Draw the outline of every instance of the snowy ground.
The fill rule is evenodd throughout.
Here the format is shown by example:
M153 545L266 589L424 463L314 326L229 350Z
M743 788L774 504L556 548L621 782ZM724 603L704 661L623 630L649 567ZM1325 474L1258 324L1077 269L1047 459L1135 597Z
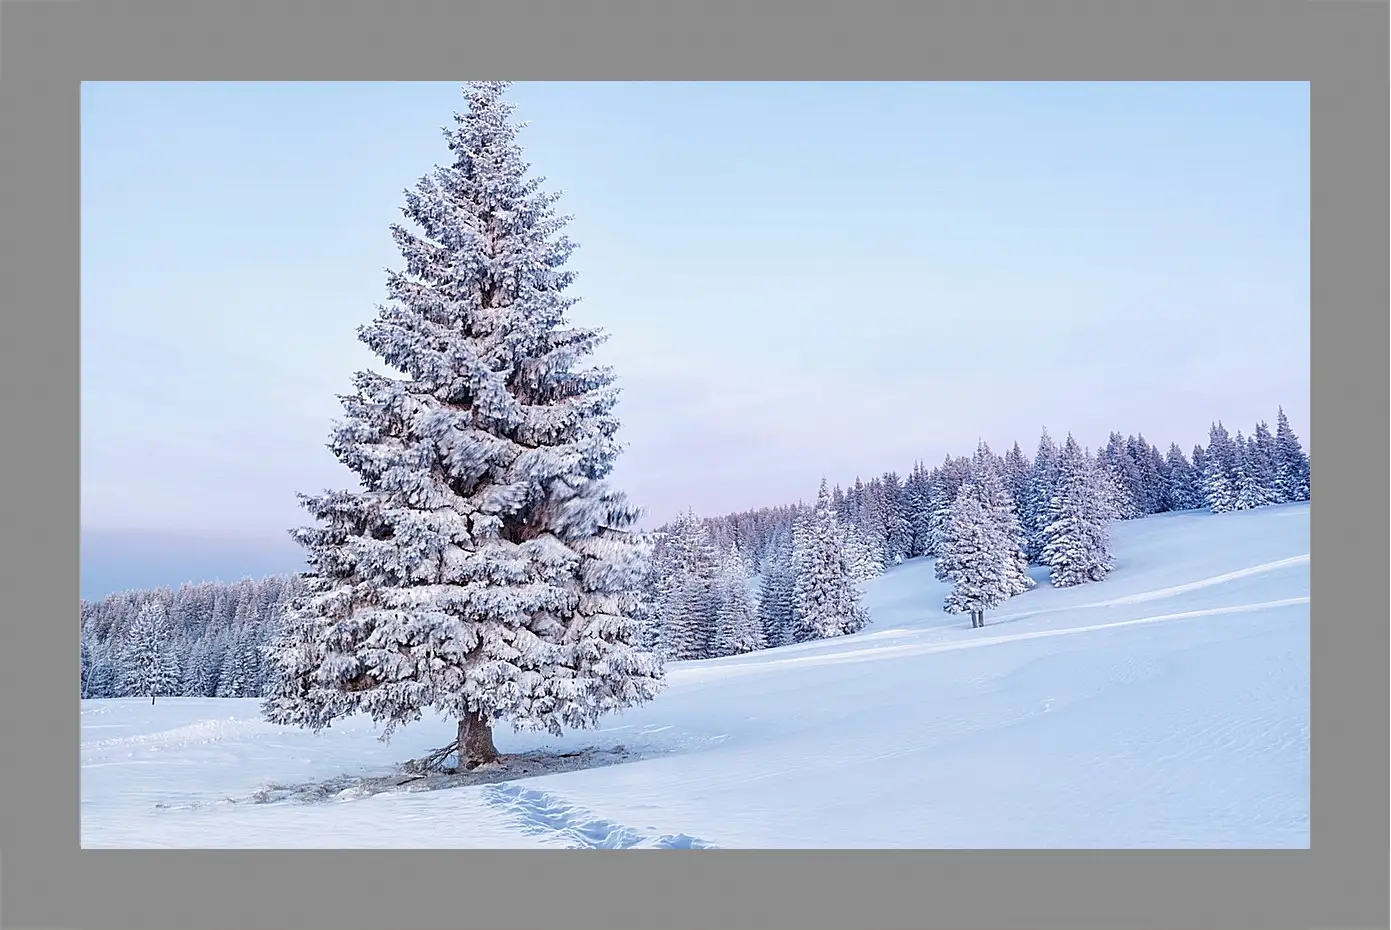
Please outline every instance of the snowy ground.
M1309 847L1309 507L1302 504L1229 515L1171 514L1115 527L1117 570L1106 582L1064 591L1041 585L988 616L984 631L939 611L942 589L921 559L893 570L866 588L873 624L865 634L731 659L670 666L670 687L655 703L564 739L498 732L499 749L623 747L640 761L497 784L424 792L335 797L320 803L254 802L263 787L377 772L450 740L448 724L423 721L381 745L368 721L348 720L317 736L260 722L256 702L227 700L89 701L82 706L82 842L91 847L800 847L804 848L1041 847Z

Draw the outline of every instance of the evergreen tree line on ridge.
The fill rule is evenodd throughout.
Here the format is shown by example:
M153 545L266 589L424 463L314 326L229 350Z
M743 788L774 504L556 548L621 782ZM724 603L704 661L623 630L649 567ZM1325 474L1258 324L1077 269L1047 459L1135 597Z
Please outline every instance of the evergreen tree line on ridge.
M972 457L948 457L937 467L916 464L905 480L892 472L848 487L821 488L815 505L784 505L717 517L701 517L690 511L659 529L647 575L643 644L670 660L713 658L855 632L868 622L857 593L860 584L911 558L936 557L938 578L953 585L943 609L970 614L988 610L1033 586L1028 565L1046 566L1055 587L1102 580L1111 569L1105 526L1112 521L1201 508L1220 513L1310 499L1310 462L1281 409L1274 432L1260 422L1249 438L1214 423L1207 442L1187 455L1174 443L1165 454L1141 437L1115 434L1092 456L1069 436L1061 446L1045 431L1032 458L1016 443L1001 457L983 442ZM284 610L304 588L297 574L231 583L205 582L151 590L125 591L82 603L81 692L84 699L132 696L263 697L274 670L263 652L273 639Z
M1274 433L1263 420L1248 437L1214 422L1206 446L1198 443L1189 455L1175 442L1164 452L1140 435L1111 434L1106 445L1092 455L1069 434L1060 446L1045 428L1032 459L1016 441L1003 457L981 442L973 456L950 456L931 469L919 461L905 479L893 471L846 489L822 487L815 505L797 504L702 519L690 511L660 530L647 586L654 594L646 615L646 642L670 659L712 658L857 631L865 622L855 586L910 558L934 557L938 579L953 585L943 609L971 615L972 626L983 624L983 612L1035 586L1028 567L1045 566L1052 586L1063 587L1103 580L1112 569L1108 528L1111 522L1198 508L1221 513L1310 500L1310 461L1281 408ZM820 542L835 539L835 555Z
M200 582L169 588L123 591L81 604L81 693L83 698L180 696L189 697L262 697L269 673L262 649L271 641L283 612L304 587L298 575L277 575L258 580L246 579L234 583Z

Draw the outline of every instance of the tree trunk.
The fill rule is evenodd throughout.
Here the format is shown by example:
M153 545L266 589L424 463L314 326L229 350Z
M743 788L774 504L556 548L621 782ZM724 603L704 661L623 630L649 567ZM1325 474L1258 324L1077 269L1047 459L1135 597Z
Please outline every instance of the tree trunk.
M457 745L460 770L469 770L483 764L497 761L499 755L494 744L491 725L478 714L468 711L459 719Z
M155 703L156 697L152 693L151 698L151 705L153 706Z
M984 625L984 611L978 611L978 627L983 629Z

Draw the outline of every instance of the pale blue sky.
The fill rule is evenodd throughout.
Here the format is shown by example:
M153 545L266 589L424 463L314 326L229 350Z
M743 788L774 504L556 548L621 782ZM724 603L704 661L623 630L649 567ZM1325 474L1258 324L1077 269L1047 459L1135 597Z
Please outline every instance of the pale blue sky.
M625 456L614 478L659 521L688 505L711 514L810 497L821 475L842 482L972 449L979 436L1002 448L1017 438L1031 453L1042 424L1094 446L1113 428L1192 448L1215 417L1245 431L1282 404L1309 445L1309 125L1307 84L1185 84L520 84L513 89L530 161L574 215L577 320L610 330L605 356L622 377ZM303 520L293 495L351 482L324 446L352 370L376 363L353 335L383 298L383 268L400 264L386 227L400 218L401 191L447 155L438 130L463 103L457 84L85 84L83 94L83 592L297 567L285 530Z

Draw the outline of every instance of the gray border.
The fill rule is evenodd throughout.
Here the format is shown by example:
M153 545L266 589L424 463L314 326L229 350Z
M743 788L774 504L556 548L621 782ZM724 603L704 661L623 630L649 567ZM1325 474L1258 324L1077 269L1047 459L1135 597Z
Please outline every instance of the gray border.
M1209 5L1096 3L1085 14L1061 0L958 4L950 13L865 1L821 10L784 0L778 13L734 0L691 4L661 14L643 2L447 5L238 2L211 8L174 0L5 4L0 89L0 259L5 298L0 393L4 411L3 620L0 624L0 822L6 926L55 928L284 927L486 926L491 928L752 925L762 927L936 926L987 927L1387 927L1386 589L1385 474L1387 267L1387 13L1386 4L1255 0ZM78 79L249 78L267 79L655 78L1260 79L1312 81L1315 361L1320 436L1316 587L1320 612L1339 628L1313 637L1315 753L1313 850L1282 853L845 853L571 854L475 852L79 852L77 715L72 712L78 529ZM496 40L499 35L527 35L517 49Z

